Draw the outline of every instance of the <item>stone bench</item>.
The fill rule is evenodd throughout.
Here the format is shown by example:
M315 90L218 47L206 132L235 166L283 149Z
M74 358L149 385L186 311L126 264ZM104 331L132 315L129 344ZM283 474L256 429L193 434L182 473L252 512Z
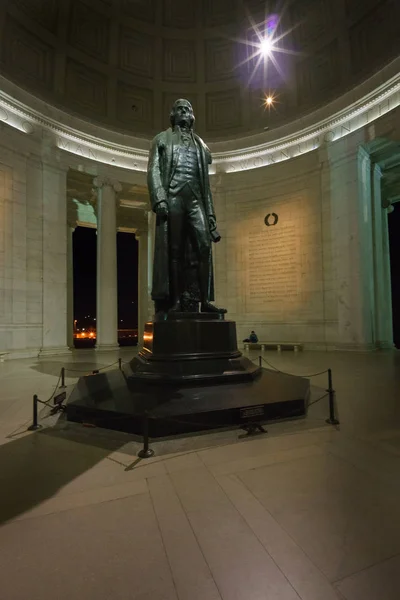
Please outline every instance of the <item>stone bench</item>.
M303 349L303 345L298 342L256 342L258 343L244 342L244 350L257 349L261 349L262 353L266 349L276 349L279 353L282 349L287 350L293 350L296 352Z
M0 362L4 362L5 358L9 353L10 352L1 352L0 350Z

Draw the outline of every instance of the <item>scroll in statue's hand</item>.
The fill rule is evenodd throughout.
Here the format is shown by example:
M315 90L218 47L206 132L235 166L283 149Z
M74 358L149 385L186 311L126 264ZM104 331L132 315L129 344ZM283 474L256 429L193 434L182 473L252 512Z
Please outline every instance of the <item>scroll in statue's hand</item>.
M168 215L168 205L167 203L162 201L157 204L154 209L157 216L162 217L167 217Z
M221 240L221 236L219 233L217 229L212 230L214 231L210 231L211 241L215 243L217 243Z
M209 216L208 219L210 234L212 242L216 243L220 241L221 237L218 231L217 232L217 227L216 220L214 216Z
M216 229L217 228L216 219L214 215L210 215L209 217L208 215L208 222L210 231L212 231Z

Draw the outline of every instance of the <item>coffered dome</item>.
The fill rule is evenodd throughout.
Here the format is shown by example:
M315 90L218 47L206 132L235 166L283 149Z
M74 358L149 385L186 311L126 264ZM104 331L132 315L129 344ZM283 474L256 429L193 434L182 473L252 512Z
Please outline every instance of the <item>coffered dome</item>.
M377 71L400 52L400 2L393 0L291 0L283 8L277 3L254 0L132 0L3 0L0 9L0 25L2 29L1 74L35 95L84 119L141 137L149 137L168 125L168 115L173 101L180 96L190 99L194 107L197 129L205 139L212 141L234 138L273 128L299 118L347 91ZM272 13L280 16L279 32L288 34L277 43L289 53L273 53L278 69L270 62L265 78L262 65L250 77L258 57L246 61L255 48L242 43L255 37L249 18L257 25ZM266 111L261 102L266 93L272 93L277 100L272 109Z

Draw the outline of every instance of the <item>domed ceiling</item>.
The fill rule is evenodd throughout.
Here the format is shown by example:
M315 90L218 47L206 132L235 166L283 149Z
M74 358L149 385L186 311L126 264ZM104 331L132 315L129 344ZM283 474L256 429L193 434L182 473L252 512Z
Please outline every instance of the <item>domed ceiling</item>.
M248 135L299 118L352 88L400 53L400 1L393 0L289 0L283 4L254 0L2 0L0 10L1 46L0 67L2 75L52 104L93 122L138 136L149 137L168 125L169 109L176 98L185 97L191 100L195 111L197 129L205 139L213 141ZM275 43L271 58L260 57L254 43L257 39L256 29L263 33L272 26ZM271 107L262 106L267 94L275 98Z

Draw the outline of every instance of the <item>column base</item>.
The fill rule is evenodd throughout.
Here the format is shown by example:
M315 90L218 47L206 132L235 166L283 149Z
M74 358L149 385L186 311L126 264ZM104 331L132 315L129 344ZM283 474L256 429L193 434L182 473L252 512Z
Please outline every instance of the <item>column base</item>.
M120 348L121 347L117 344L101 344L95 346L95 351L99 351L100 352L105 351L109 352L114 351L118 351Z
M64 355L69 354L71 353L71 349L66 346L61 346L63 347L51 347L41 348L39 352L39 357L47 356Z
M394 343L390 341L379 341L375 343L378 350L391 350L396 349L396 347Z

